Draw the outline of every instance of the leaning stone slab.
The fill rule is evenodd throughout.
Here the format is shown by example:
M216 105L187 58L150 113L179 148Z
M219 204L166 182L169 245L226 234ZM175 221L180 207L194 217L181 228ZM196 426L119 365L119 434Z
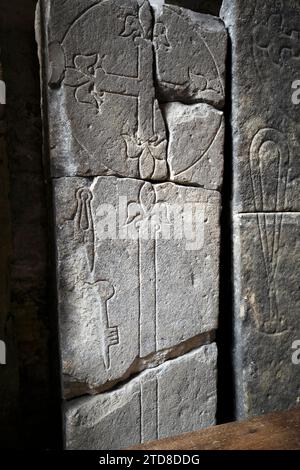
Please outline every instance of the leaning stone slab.
M54 197L56 217L58 300L60 312L60 328L65 395L69 397L84 393L94 393L110 387L115 383L145 368L161 362L181 345L186 350L207 341L206 335L217 328L218 306L220 197L219 192L181 186L172 183L152 184L138 180L112 177L82 178L68 178L54 179Z
M154 42L156 61L157 81L159 96L162 101L182 101L188 103L203 101L221 108L224 104L225 88L225 66L227 43L227 34L223 22L218 18L208 15L198 13L174 6L164 5L157 10L154 31Z
M80 2L53 0L40 0L37 18L37 35L40 46L46 134L50 149L51 174L56 177L60 176L115 175L157 180L166 179L167 174L166 155L167 143L164 122L156 99L153 81L152 15L148 0L101 1L87 0Z
M232 121L234 168L234 209L238 212L300 211L299 187L300 163L299 155L300 133L299 121L300 105L295 94L297 82L300 78L300 49L299 45L300 25L300 0L289 0L282 2L276 2L272 0L260 0L253 2L245 0L224 0L222 10L222 15L229 30L232 43Z
M170 170L170 179L175 182L182 183L192 183L208 189L220 190L222 185L223 178L224 132L224 122L223 113L206 104L199 104L187 105L177 102L173 103L167 103L164 108L165 117L169 132L168 159Z
M135 444L186 432L209 426L215 424L216 404L216 371L217 349L214 343L166 363L157 368L145 372L117 390L105 393L92 397L72 400L65 405L65 421L66 445L67 449L109 450L126 448Z
M293 361L294 348L300 346L300 324L299 320L300 298L299 286L300 256L299 242L300 236L300 213L281 213L271 214L260 213L234 215L235 263L235 365L237 414L239 418L261 414L269 411L298 406L300 385L299 363Z

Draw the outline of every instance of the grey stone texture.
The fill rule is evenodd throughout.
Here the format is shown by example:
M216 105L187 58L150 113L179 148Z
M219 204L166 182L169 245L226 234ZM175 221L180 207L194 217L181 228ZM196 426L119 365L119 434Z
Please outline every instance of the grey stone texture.
M237 381L237 416L241 418L299 405L300 393L299 365L292 363L293 343L300 339L299 309L300 305L299 280L300 264L300 213L287 213L265 214L237 214L234 218L235 260L235 327L236 331L235 344L235 373Z
M156 62L157 83L159 98L163 101L181 101L187 103L202 101L220 107L224 106L225 94L225 64L227 45L227 35L224 23L218 18L184 9L174 6L164 5L157 11L154 29L154 42Z
M214 343L168 362L154 369L146 371L125 385L115 390L92 397L74 400L66 404L65 413L66 443L67 449L107 450L127 448L135 444L205 427L213 424L216 411L216 371L217 349Z
M217 192L165 183L153 185L139 180L111 177L100 177L89 179L68 177L54 180L55 221L56 229L58 293L63 371L65 380L65 395L69 397L84 393L95 393L164 358L174 348L196 338L217 328L219 267L219 232L220 196Z
M299 403L300 380L297 366L292 362L293 342L300 338L299 319L299 176L299 107L293 101L293 82L300 77L299 44L298 38L300 29L299 1L276 2L269 0L250 2L244 0L234 1L224 0L221 14L229 30L232 46L232 122L233 144L233 230L235 287L234 291L235 313L235 373L237 406L236 415L241 418L269 411L295 406Z
M92 0L82 2L74 8L73 2L56 0L41 0L43 27L46 33L46 51L40 46L40 54L43 65L44 88L46 96L44 111L48 114L51 169L52 176L117 175L158 180L165 179L167 175L166 152L167 145L165 127L155 94L153 78L152 15L149 3L143 0L125 0L121 2L109 0L97 3ZM39 38L40 45L43 39Z
M224 0L222 10L222 15L229 30L232 43L232 118L234 169L234 209L238 212L300 211L299 188L300 169L299 150L300 132L299 121L299 105L292 103L293 82L300 77L299 44L298 36L300 29L300 2L293 0L275 2L271 0L259 0L251 2L244 0L238 1Z
M223 182L224 152L224 134L225 130L223 113L206 104L199 104L187 105L177 102L175 103L167 103L164 107L164 113L168 128L169 134L168 157L168 162L170 170L170 179L175 182L182 183L191 183L209 189L220 190Z

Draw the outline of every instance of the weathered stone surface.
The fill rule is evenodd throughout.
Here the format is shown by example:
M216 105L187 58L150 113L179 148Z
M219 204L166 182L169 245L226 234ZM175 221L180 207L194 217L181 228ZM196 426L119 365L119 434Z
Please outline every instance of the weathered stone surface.
M194 12L173 6L164 5L157 11L154 30L154 43L156 60L157 82L159 97L164 101L181 101L189 103L196 101L203 101L221 108L224 104L225 88L225 64L227 44L227 35L224 25L220 19L212 16Z
M188 349L196 345L189 340L203 341L202 334L216 329L218 312L219 246L219 226L220 196L217 192L165 183L152 185L139 180L110 177L98 177L93 179L75 178L60 178L54 181L56 217L58 295L60 314L60 331L66 396L73 396L79 393L102 390L117 381L123 380L131 374L162 360L182 343Z
M216 368L217 350L216 345L212 344L201 348L175 360L166 363L157 368L145 372L127 384L116 390L93 397L73 400L65 405L66 446L69 449L89 449L106 450L126 448L135 444L213 425L215 421L216 407Z
M223 178L224 132L224 122L223 113L206 104L201 104L187 105L177 102L166 104L164 109L165 117L169 132L168 159L170 170L170 180L180 183L190 183L197 184L205 188L220 190Z
M300 237L300 214L291 213L261 214L243 214L234 216L235 266L235 371L236 382L237 414L240 418L251 415L256 415L276 409L298 406L300 398L300 381L299 366L292 362L293 342L300 339L300 329L299 314L300 304L299 281L300 259L299 241Z
M299 324L299 288L298 284L299 260L299 214L291 211L299 211L299 164L298 151L300 135L299 121L299 109L292 99L294 81L300 77L299 44L297 37L300 30L299 1L276 2L269 0L258 0L254 2L224 0L221 14L230 33L232 45L232 101L232 113L234 188L233 192L235 283L235 371L237 406L237 416L243 417L295 405L299 402L300 390L299 374L292 360L292 343L300 337Z
M47 115L52 176L118 175L158 180L165 179L167 175L165 127L155 94L153 82L152 14L147 0L125 0L121 2L110 0L97 3L93 0L76 2L75 8L73 1L49 0L41 0L41 13L47 48L46 53L40 45L40 54L43 65L43 89L47 97L44 110ZM38 37L40 28L37 21ZM38 42L43 43L41 37Z
M222 8L222 15L230 33L232 44L232 101L232 119L234 170L234 209L240 212L267 211L296 211L300 209L299 189L300 167L299 150L300 134L299 119L300 105L292 102L293 84L300 76L299 44L300 22L300 0L289 0L282 2L275 2L271 0L259 0L252 2L245 0L224 0Z

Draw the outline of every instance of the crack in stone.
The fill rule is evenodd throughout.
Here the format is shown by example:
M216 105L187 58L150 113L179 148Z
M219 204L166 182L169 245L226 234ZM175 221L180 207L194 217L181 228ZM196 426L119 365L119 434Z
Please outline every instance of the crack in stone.
M179 344L170 348L154 352L143 358L136 358L123 377L94 388L82 382L73 382L68 391L68 387L66 384L66 392L64 398L69 402L76 399L89 396L94 396L106 392L111 392L121 388L149 369L154 369L170 361L180 358L201 347L213 343L215 340L215 330L213 330L208 332L202 333ZM76 394L76 387L78 387L78 394ZM73 394L71 389L75 389ZM64 373L64 377L68 376Z
M145 179L134 177L119 175L86 175L88 176L78 175L74 174L74 175L55 176L51 177L50 181L55 180L59 181L68 178L79 178L87 180L93 180L97 178L114 178L122 180L125 179L134 180L142 182L147 182L154 186L169 183L174 185L178 187L185 187L198 189L202 189L206 191L211 191L220 194L222 190L218 190L214 188L204 187L206 186L195 183L178 182L170 180L157 180Z

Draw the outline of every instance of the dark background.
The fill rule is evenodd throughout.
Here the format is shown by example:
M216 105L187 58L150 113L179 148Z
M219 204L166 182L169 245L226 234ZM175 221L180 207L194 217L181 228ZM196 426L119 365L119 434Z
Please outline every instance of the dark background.
M1 327L0 339L5 340L7 347L7 365L0 368L0 447L23 448L56 448L61 446L59 371L55 328L56 324L52 273L54 272L51 262L51 229L48 206L48 189L44 176L42 161L42 134L40 102L39 67L34 32L35 0L0 0L0 60L7 89L7 101L5 117L2 126L2 137L6 143L6 156L8 171L4 177L4 152L2 148L1 183L1 193L5 183L9 192L6 202L10 216L9 236L1 240L2 248L1 270L5 270L6 287L9 291L4 305L0 305ZM6 208L2 193L2 212ZM4 228L2 222L0 232Z

